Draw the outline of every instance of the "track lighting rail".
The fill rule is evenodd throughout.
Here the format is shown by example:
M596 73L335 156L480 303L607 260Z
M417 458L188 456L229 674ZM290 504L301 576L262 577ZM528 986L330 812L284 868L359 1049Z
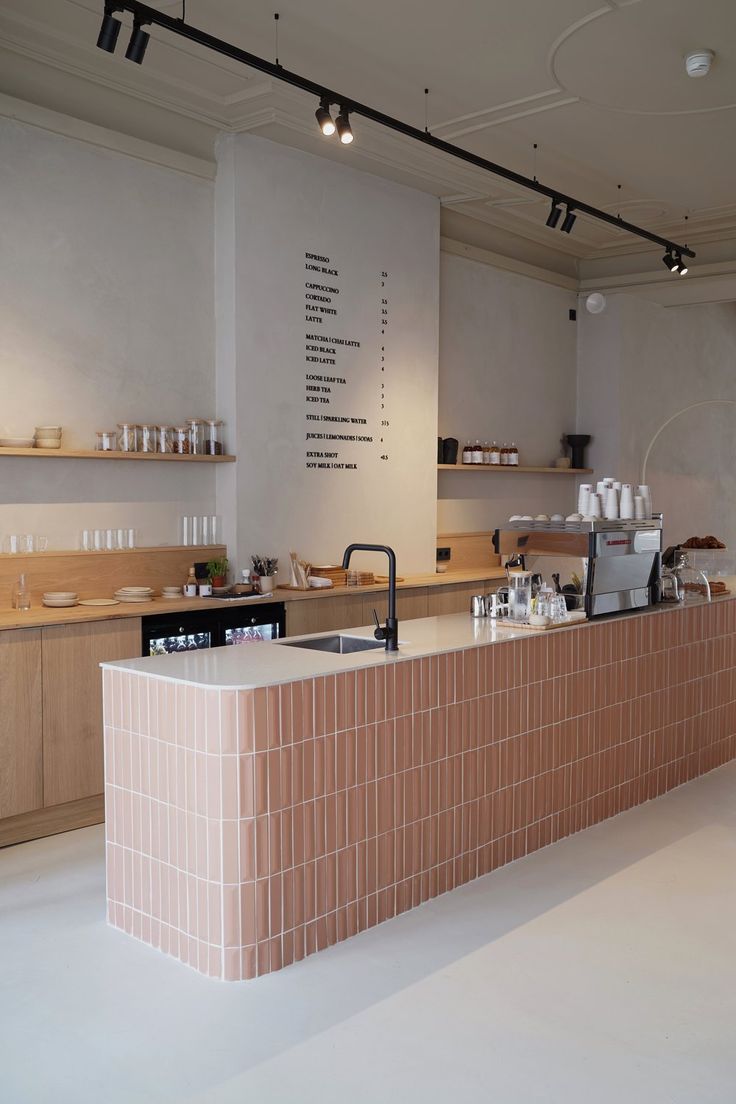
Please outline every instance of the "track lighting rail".
M559 191L435 136L428 132L352 99L338 92L209 34L180 19L168 15L137 0L105 0L103 27L97 44L110 52L114 51L102 41L105 34L108 44L112 38L109 21L115 12L127 12L133 15L136 27L151 24L205 47L312 95L328 113L331 105L339 107L338 128L342 130L341 141L350 143L352 136L348 119L350 115L359 116L490 173L525 189L547 197L555 205L565 205L567 212L561 229L569 233L579 213L663 247L667 253L694 258L695 254L691 249ZM345 132L341 119L348 125Z

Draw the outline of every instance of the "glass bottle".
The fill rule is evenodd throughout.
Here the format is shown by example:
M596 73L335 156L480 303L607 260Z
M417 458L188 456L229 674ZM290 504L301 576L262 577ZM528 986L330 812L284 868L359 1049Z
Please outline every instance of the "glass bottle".
M127 452L135 452L137 449L137 426L132 423L118 423L118 436L120 451Z
M221 420L214 419L205 421L204 444L204 450L207 455L222 455L224 451L224 446L222 440L222 427L223 423Z
M139 451L143 453L152 453L157 451L157 426L149 424L143 424L139 426Z
M490 453L490 461L492 465L500 465L501 461L501 455L499 447L495 441L492 442Z
M172 453L173 449L172 436L173 438L173 430L171 426L163 425L157 426L157 450L159 453L168 454Z
M198 586L195 571L195 567L193 564L190 568L188 576L184 584L184 596L187 597L193 598L197 596L197 588Z
M12 597L12 607L17 610L22 611L26 611L31 609L31 597L26 575L22 572L19 576L13 588Z
M483 464L483 450L480 443L477 439L475 443L472 450L472 462L475 464Z
M514 442L512 442L508 454L509 458L508 461L509 465L514 466L519 466L519 451Z
M117 451L117 435L116 431L108 430L96 431L96 451Z
M192 418L187 420L189 431L190 454L203 454L204 450L204 424L201 419Z
M189 430L188 426L175 426L173 429L172 444L172 452L176 454L190 454L190 449Z
M468 441L463 448L462 459L463 464L469 464L473 462L472 451L472 445Z
M500 453L500 462L502 466L507 466L509 463L509 454L508 445L504 442L501 448Z
M490 444L486 441L483 446L483 465L490 465Z

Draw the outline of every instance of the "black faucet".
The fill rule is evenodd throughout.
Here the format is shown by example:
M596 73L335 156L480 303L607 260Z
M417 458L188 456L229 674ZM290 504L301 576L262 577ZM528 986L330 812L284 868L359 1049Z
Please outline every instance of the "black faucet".
M394 652L398 650L398 621L396 615L396 555L391 547L372 544L350 544L345 551L342 564L343 569L347 570L353 551L373 551L386 553L389 561L389 581L388 614L385 626L380 625L376 610L373 611L376 628L374 635L377 640L386 640L386 651Z

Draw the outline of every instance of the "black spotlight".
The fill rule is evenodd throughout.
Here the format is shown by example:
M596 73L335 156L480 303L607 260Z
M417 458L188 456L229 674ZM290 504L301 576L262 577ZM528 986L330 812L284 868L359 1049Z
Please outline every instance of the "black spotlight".
M349 110L343 105L341 105L336 121L336 129L341 142L346 145L352 143L354 138L349 120Z
M97 41L97 47L110 53L114 53L122 24L107 11L103 18Z
M140 23L134 23L134 27L125 55L126 59L130 60L138 64L142 63L144 58L148 43L150 39L150 34L144 30Z
M548 216L546 220L546 226L553 229L556 227L562 213L561 207L556 199L552 199L551 208Z
M568 205L566 213L561 226L561 231L569 235L575 224L577 216L574 213L570 206Z
M682 254L678 252L676 256L677 264L677 270L680 276L685 276L688 272L688 267L686 261L683 260Z
M663 258L663 262L672 274L677 274L679 270L678 262L673 257L670 250L668 249Z
M336 125L332 118L329 110L330 106L328 101L323 98L315 114L319 126L322 132L326 136L330 136L334 134L336 130Z

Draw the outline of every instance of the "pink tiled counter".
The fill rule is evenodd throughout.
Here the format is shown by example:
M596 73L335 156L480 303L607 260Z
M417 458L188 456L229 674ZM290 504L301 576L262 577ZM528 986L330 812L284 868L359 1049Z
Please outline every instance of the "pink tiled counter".
M114 664L104 670L108 922L213 977L239 981L278 969L554 841L658 795L735 757L736 746L736 602L723 601L414 658L386 659L364 668L252 689L220 689L179 681Z

